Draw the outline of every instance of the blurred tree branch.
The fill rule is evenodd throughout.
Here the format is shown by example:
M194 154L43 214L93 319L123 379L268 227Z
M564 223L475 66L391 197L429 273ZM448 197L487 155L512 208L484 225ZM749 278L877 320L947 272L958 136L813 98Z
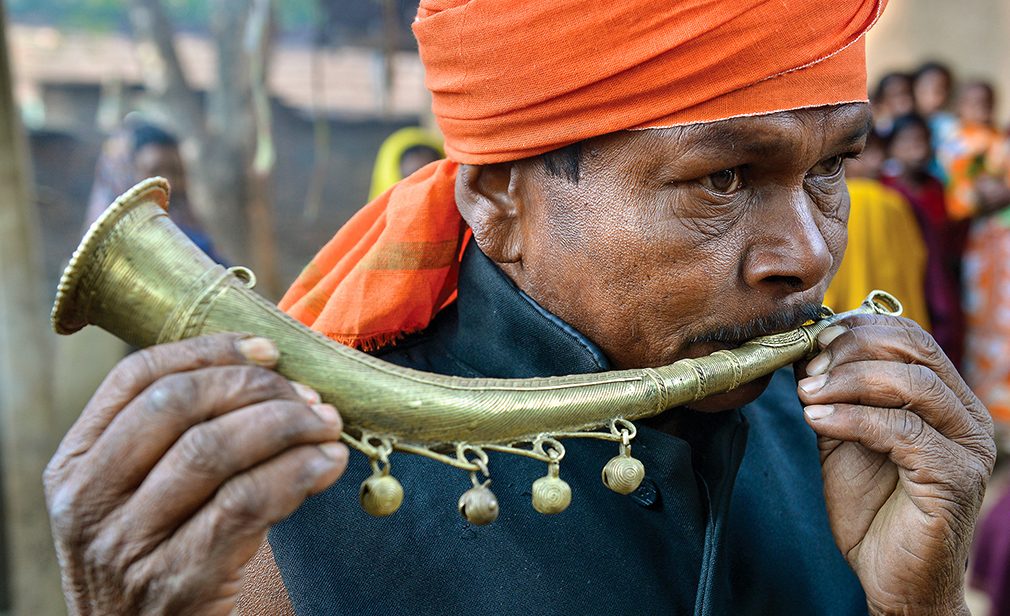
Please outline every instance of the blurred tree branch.
M273 154L262 159L262 152L272 152L266 79L271 42L273 4L271 0L209 0L210 30L217 54L217 76L204 101L188 83L174 44L174 28L161 0L130 0L130 16L143 66L145 85L165 117L169 118L181 138L191 184L194 208L206 223L221 253L231 260L249 264L258 270L262 290L269 296L277 296L272 218L269 205L269 182Z
M201 102L199 96L188 84L174 45L174 28L160 0L131 0L129 7L129 13L146 88L153 94L161 98L164 105L173 109L173 117L176 123L176 128L184 139L203 139Z

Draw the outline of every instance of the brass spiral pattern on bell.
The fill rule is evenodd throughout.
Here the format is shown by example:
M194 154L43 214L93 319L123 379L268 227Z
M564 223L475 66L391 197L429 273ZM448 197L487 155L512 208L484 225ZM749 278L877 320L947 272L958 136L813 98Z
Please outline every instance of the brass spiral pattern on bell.
M498 500L488 487L487 482L482 485L476 485L465 492L458 501L458 510L469 523L476 525L484 525L492 523L497 519L499 512Z
M645 471L643 463L637 459L625 454L620 454L610 459L604 467L601 474L603 484L611 490L619 494L626 495L635 491L644 479Z
M532 504L535 510L543 514L556 514L565 510L571 502L571 489L568 483L559 478L557 464L551 464L548 475L536 480L532 486Z
M403 500L404 494L400 482L386 472L376 471L361 484L359 492L360 503L364 511L372 516L381 517L387 516L397 511Z

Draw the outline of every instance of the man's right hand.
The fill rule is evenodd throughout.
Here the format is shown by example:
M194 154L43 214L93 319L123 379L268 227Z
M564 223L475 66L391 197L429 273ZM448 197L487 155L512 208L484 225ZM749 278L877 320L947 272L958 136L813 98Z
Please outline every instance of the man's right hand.
M143 350L123 360L109 375L63 440L44 475L46 496L70 614L229 614L234 606L244 565L256 553L270 525L289 515L310 495L329 487L344 471L349 450L340 442L341 420L334 407L319 403L316 393L294 385L271 370L278 357L276 347L266 339L227 334L199 338Z

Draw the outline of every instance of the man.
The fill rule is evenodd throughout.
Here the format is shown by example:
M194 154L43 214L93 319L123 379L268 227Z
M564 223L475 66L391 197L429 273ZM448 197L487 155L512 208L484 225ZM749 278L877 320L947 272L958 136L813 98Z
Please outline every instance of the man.
M186 234L191 240L216 261L223 263L222 259L217 255L210 237L192 210L188 198L187 179L178 139L158 126L131 115L127 117L123 126L107 139L100 154L85 220L84 229L88 228L114 199L142 179L157 176L166 177L172 188L172 205L171 218Z
M416 456L394 456L393 467L410 497L394 516L371 520L357 509L354 480L335 482L347 462L337 411L270 372L278 353L268 340L221 335L144 351L112 372L58 451L45 478L69 604L75 613L228 613L239 599L243 613L440 613L627 614L670 613L963 613L964 564L972 529L994 458L990 419L929 336L908 320L862 317L826 331L798 386L782 373L642 424L634 449L650 475L637 492L624 498L600 487L598 466L569 464L563 471L577 498L566 512L548 518L529 509L528 480L544 470L497 456L490 460L502 516L490 527L472 528L451 511L468 480ZM747 337L796 327L818 305L844 251L847 206L841 162L860 151L869 124L861 37L882 8L875 2L838 2L524 3L496 0L424 0L414 25L449 159L427 166L362 210L312 262L281 305L320 332L404 365L458 375L518 377L658 365L736 345ZM613 456L605 443L574 443L565 461ZM361 476L365 463L355 455L348 474ZM271 524L270 539L247 568Z

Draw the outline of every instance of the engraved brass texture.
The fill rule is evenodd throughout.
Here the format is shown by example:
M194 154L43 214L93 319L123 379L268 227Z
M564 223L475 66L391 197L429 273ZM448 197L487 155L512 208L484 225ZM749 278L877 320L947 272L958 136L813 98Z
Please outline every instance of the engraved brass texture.
M750 340L738 348L661 367L559 377L522 379L472 379L442 376L396 366L337 343L295 321L251 289L256 278L245 268L225 269L206 256L168 219L169 186L163 178L148 178L123 195L92 225L71 259L60 282L52 314L54 330L67 335L93 323L139 348L219 332L240 332L267 337L275 342L281 352L277 370L288 378L310 386L343 414L345 441L371 458L376 474L366 482L390 476L388 454L394 451L423 455L471 473L487 473L487 450L528 456L549 464L538 502L547 511L562 510L568 503L556 471L565 451L558 439L588 437L621 444L621 468L611 468L610 487L623 494L641 479L629 453L634 421L735 388L810 355L816 348L815 338L820 331L847 314L833 315L825 308L824 318L792 331ZM381 515L394 512L400 501L392 484L384 481L363 490L362 501L371 512ZM901 304L887 293L875 290L855 313L900 314ZM480 521L494 516L481 512Z

